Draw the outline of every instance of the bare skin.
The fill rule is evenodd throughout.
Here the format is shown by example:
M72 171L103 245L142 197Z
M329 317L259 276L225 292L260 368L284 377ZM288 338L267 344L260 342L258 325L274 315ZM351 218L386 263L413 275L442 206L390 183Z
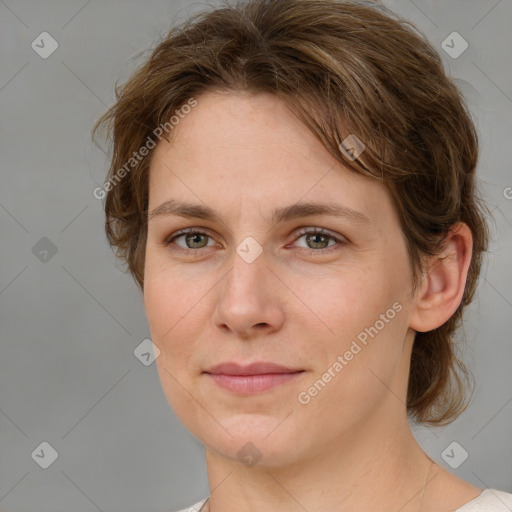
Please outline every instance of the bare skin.
M471 255L471 232L460 223L448 238L443 259L434 260L415 294L411 294L412 273L398 217L385 187L355 173L333 158L282 102L269 94L209 93L197 97L198 105L174 127L172 143L162 140L155 150L150 169L149 212L171 199L212 208L221 216L219 220L150 214L146 251L144 301L152 338L161 351L157 365L164 393L181 422L204 444L211 497L206 509L210 512L305 511L452 512L483 492L433 463L413 437L405 408L411 351L416 331L427 331L442 325L454 312L461 300ZM205 371L226 360L246 364L258 361L269 361L303 371L295 378L264 392L243 395L219 387ZM319 213L272 224L273 209L305 202L342 204L352 213L337 217ZM250 264L236 250L250 236L263 251ZM370 325L377 331L354 355L346 354ZM239 454L249 445L257 448L255 464L249 467ZM324 228L324 234L301 234L301 229ZM325 386L315 393L307 391L321 378ZM340 370L332 370L340 355L345 363ZM190 228L196 235L175 235L179 231Z

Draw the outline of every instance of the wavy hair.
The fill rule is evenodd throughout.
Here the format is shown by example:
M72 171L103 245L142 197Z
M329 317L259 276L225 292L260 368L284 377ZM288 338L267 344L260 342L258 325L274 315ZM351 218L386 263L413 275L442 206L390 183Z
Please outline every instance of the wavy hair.
M414 292L424 271L423 262L439 253L448 232L458 221L468 224L473 236L473 254L461 303L451 319L433 331L416 333L412 352L407 397L407 412L416 422L442 426L454 420L467 406L467 385L470 373L462 362L454 335L462 320L462 311L473 298L489 236L485 215L489 212L478 196L475 177L478 155L478 138L470 113L458 88L446 74L440 57L424 35L414 26L377 2L330 0L249 0L205 10L174 28L158 42L149 57L120 88L116 83L116 102L94 125L92 138L101 127L114 142L111 163L104 189L105 228L108 241L143 291L144 262L147 231L148 176L152 150L127 170L126 162L192 98L212 90L270 92L283 100L334 157L354 171L382 182L389 189L400 219L414 276L412 287ZM351 133L365 143L365 151L356 159L349 158L339 146ZM119 180L119 169L126 169Z

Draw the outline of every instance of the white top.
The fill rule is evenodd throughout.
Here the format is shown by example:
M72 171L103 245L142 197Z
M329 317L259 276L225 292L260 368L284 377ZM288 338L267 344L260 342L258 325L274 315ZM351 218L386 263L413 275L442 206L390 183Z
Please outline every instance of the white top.
M499 490L488 488L490 489L484 489L480 495L454 511L452 512L512 512L512 494ZM200 512L208 500L208 497L185 509L176 512Z

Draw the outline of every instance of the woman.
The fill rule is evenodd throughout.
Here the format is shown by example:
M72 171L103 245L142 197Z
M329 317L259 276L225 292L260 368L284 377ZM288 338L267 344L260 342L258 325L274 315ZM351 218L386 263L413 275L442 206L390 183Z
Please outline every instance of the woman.
M416 442L408 420L439 426L451 422L467 407L466 369L456 356L452 337L466 305L472 300L488 238L485 216L476 192L477 135L461 95L445 73L438 54L417 30L382 7L332 0L255 0L212 10L171 31L118 93L116 104L97 122L110 128L115 146L108 180L98 195L105 194L106 233L141 289L153 342L158 349L157 368L167 400L184 425L204 444L211 496L187 509L208 512L261 511L358 511L443 512L479 510L510 511L512 495L501 490L476 488L437 465Z

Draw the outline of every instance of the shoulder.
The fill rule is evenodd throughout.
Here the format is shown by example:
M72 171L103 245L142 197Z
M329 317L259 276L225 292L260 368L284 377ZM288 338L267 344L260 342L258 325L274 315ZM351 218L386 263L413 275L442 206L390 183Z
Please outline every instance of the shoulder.
M488 488L489 489L484 489L480 495L455 511L453 512L508 512L512 510L512 494L504 491Z
M175 512L199 512L202 508L208 499L209 498L204 498L204 499L195 504L188 507Z

